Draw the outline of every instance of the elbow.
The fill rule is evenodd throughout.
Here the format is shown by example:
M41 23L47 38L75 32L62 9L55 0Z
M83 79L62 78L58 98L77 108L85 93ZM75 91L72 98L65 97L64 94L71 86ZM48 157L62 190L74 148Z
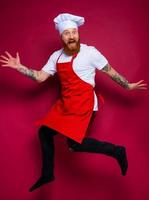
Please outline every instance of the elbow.
M36 78L36 82L39 83L41 83L45 80L43 78L39 76L39 77Z
M36 81L39 83L41 83L48 79L50 75L42 71L41 70L38 74Z
M45 82L43 81L47 80L48 77L39 77L39 78L35 80L39 83Z
M45 81L41 79L36 79L37 83L41 83Z

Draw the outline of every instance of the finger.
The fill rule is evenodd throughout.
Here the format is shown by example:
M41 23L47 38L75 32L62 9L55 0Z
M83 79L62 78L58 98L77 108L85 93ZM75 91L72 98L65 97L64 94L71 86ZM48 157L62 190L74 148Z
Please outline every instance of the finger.
M20 60L19 53L17 51L16 56L19 61Z
M143 86L144 85L140 86L139 85L138 89L147 88L145 85Z
M137 87L138 89L143 88L147 88L147 86L142 84L142 85Z
M4 63L8 63L8 61L4 60L0 60L0 62Z
M147 84L139 84L138 86L140 87L145 86L147 86Z
M9 54L6 50L5 53L9 56L7 57L12 58L11 54Z
M0 57L5 58L3 59L8 60L8 57L1 55L0 56Z
M4 64L0 65L5 67L6 66L10 66L7 64Z
M146 90L148 88L146 87L142 87L137 89L141 89Z
M18 53L17 51L16 56L19 57L19 52Z
M137 85L143 82L145 80L141 80L136 83Z
M144 84L146 83L141 83L145 80L142 80L138 82L137 81L136 85Z

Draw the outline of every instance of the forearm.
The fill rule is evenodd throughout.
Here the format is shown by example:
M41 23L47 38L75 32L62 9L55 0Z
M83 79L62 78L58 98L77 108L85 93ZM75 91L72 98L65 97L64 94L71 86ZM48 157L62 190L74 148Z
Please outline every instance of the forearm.
M19 65L17 69L17 71L18 71L24 75L25 75L32 79L38 81L36 82L40 82L40 71L35 71L37 70L30 69L25 66L21 65Z
M1 57L0 62L2 62L2 66L7 67L9 67L14 69L25 75L34 80L35 80L40 83L41 82L45 81L45 80L51 76L50 74L41 69L40 71L35 70L27 68L27 67L21 64L19 54L17 51L16 58L11 56L11 54L9 54L6 50L7 57L2 55L0 57Z
M103 68L103 70L102 71L109 75L111 78L113 80L121 86L126 89L129 89L129 83L126 79L126 78L121 75L114 69L108 64Z
M126 78L121 75L113 69L112 70L111 76L112 80L113 80L119 84L121 86L126 89L129 89L129 83L127 79L126 81Z

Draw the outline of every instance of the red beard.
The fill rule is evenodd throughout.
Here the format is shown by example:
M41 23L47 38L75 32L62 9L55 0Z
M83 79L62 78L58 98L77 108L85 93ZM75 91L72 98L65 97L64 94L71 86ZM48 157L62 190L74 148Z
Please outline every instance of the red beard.
M70 55L74 55L74 54L79 52L80 50L80 38L78 41L74 40L72 40L72 39L68 41L67 44L62 41L63 43L64 51L66 54L72 56Z

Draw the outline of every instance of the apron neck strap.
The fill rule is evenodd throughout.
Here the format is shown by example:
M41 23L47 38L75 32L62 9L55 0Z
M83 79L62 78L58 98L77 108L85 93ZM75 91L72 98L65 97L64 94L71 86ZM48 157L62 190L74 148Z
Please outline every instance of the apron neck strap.
M63 52L63 49L62 51L58 57L56 61L56 65L57 64L59 59L61 56Z
M71 62L70 60L71 64L75 58L76 58L78 53L75 53L72 57ZM64 50L62 50L62 51L58 57L56 63L57 65L59 58L60 60L61 55L63 54Z
M75 58L76 58L78 53L76 53L72 56L71 63L72 63Z

